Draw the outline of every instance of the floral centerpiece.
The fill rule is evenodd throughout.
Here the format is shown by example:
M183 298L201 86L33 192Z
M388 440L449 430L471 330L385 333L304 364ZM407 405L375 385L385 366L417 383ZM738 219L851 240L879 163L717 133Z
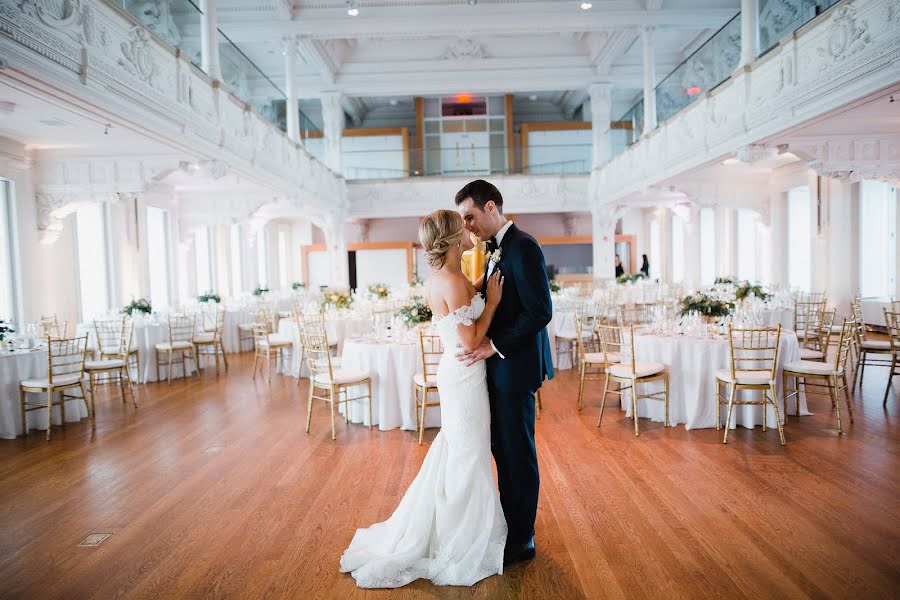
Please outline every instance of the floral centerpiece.
M197 296L197 302L202 303L213 302L217 304L221 302L221 297L213 291L209 290Z
M390 289L387 285L379 283L375 283L368 286L368 290L371 295L379 299L386 299L389 295Z
M433 316L431 309L427 305L422 297L418 296L414 296L410 300L409 304L405 305L397 312L397 316L406 324L412 326L427 322L431 320Z
M269 288L260 286L256 287L253 291L253 295L259 297L269 292Z
M736 285L738 282L735 277L728 276L726 277L716 277L714 281L714 285Z
M554 279L550 279L548 283L549 284L549 288L552 293L557 293L561 291L562 287L560 283Z
M724 317L729 315L734 310L735 306L733 302L727 302L702 293L696 293L682 299L681 304L680 316L685 316L691 313L697 313L705 317Z
M353 299L349 292L345 291L337 291L334 290L330 291L325 291L321 306L324 308L330 305L340 309L350 308L353 302Z
M642 279L647 279L647 275L640 271L634 273L626 274L621 275L616 278L617 283L622 284L633 284Z
M293 282L291 286L294 291L300 290L306 288L306 284L302 282Z
M128 305L126 305L121 312L133 316L137 313L150 314L152 311L151 303L145 298L141 298L137 299L133 299Z
M15 330L10 322L0 319L0 343L4 340L8 334L16 332Z
M765 292L759 284L752 284L748 281L743 281L735 290L735 297L737 301L742 301L752 296L764 301L770 299L771 295Z

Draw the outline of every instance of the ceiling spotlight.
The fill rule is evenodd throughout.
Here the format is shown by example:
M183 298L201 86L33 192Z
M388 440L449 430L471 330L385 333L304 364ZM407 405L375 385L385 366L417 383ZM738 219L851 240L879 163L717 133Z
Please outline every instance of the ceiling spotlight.
M355 0L347 0L346 4L347 8L347 14L353 17L357 16L359 13Z
M529 100L532 101L536 101L538 98L538 96L533 94L529 96Z
M467 0L467 4L470 6L474 6L477 5L477 0Z
M582 2L581 5L580 4L582 10L588 10L592 8L592 3L590 2Z

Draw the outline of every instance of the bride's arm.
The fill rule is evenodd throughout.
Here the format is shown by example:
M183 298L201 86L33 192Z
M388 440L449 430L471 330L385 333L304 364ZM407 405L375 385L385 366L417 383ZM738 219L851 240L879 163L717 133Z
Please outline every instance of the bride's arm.
M487 298L485 308L480 317L472 323L458 325L458 333L461 346L469 353L480 345L484 340L502 294L503 277L498 271L489 279ZM448 292L447 303L450 314L460 308L471 304L468 287L461 281L459 285L453 285Z

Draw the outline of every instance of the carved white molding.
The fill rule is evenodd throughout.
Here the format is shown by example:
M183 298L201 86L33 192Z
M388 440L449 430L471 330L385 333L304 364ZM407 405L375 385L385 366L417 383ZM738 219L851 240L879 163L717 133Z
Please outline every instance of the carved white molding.
M834 178L847 182L857 182L866 179L878 180L900 185L900 134L876 136L834 136L818 138L800 138L792 140L787 144L787 150L804 160L821 176Z
M443 60L462 61L462 62L486 58L487 54L481 45L469 38L459 37L449 44L440 57Z

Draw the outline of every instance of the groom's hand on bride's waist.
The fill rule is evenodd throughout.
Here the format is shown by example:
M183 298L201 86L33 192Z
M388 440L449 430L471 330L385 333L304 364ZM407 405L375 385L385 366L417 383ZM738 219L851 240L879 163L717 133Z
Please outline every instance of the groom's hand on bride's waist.
M478 347L477 347L471 352L462 349L461 345L457 346L459 350L456 355L458 361L465 363L466 366L470 366L480 361L485 360L497 353L489 339L484 339Z

